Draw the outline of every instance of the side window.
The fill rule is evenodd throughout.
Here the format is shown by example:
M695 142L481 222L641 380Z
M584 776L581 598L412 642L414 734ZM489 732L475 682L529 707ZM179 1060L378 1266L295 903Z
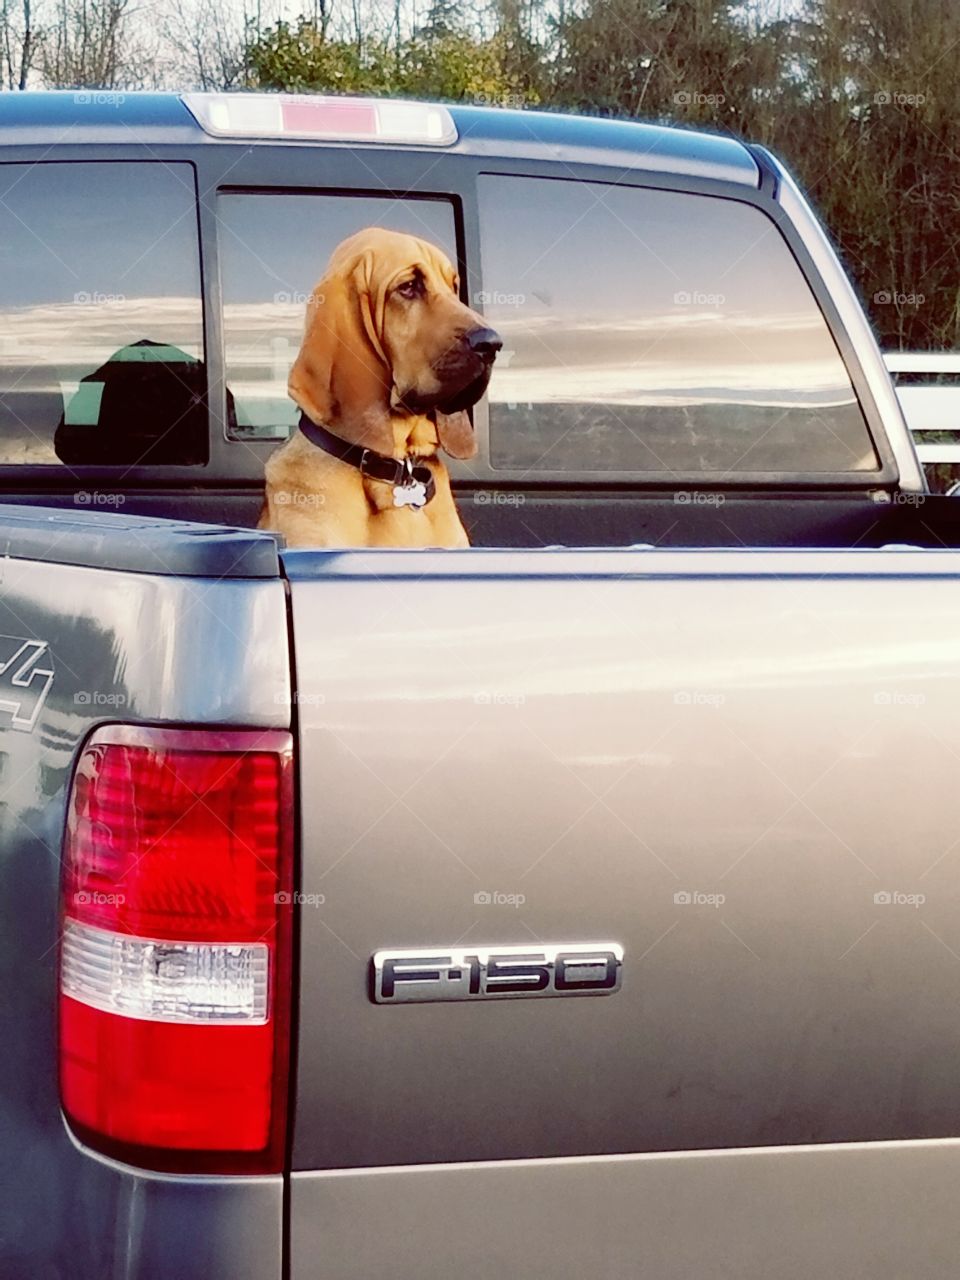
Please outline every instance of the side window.
M829 473L873 471L879 466L860 406L828 327L795 260L773 223L761 211L734 200L595 183L485 175L479 180L484 313L505 341L489 391L491 465L530 473L578 471L709 472L720 478L755 472Z
M331 253L342 240L365 227L378 226L414 234L441 246L454 262L457 256L453 205L441 199L406 199L316 194L278 194L222 193L218 201L218 214L230 438L285 439L298 421L298 411L287 395L287 379L300 345L308 296L322 276Z
M187 163L50 163L0 165L0 464L120 465L201 464L207 460L208 442L199 249L194 171Z

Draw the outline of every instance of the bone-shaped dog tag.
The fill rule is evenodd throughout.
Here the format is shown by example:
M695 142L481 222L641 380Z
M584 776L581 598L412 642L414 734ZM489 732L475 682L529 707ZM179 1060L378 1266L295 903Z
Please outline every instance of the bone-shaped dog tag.
M423 483L418 481L407 485L393 487L393 501L395 507L400 508L408 506L418 510L426 506L426 489Z

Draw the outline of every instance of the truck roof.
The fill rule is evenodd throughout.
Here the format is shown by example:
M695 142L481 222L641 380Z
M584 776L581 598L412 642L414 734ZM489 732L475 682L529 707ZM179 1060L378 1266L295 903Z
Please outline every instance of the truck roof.
M611 166L627 171L638 170L703 178L757 188L760 169L747 147L732 137L703 131L624 120L452 103L446 107L458 135L443 150L490 157L535 157ZM255 130L225 138L206 131L188 106L184 96L174 93L135 92L89 89L0 94L0 145L191 143L258 140ZM332 142L329 137L315 140L325 145L378 146L385 143L347 138ZM271 133L259 140L281 145L316 145L308 138L282 139ZM278 95L246 94L245 98L275 101ZM188 95L192 101L239 95ZM385 103L387 99L368 99L370 103Z

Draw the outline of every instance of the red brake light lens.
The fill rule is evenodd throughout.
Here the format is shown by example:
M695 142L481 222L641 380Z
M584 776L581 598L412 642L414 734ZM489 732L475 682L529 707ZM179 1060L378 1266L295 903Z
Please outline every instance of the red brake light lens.
M281 101L281 115L284 131L291 133L345 136L354 135L358 137L377 135L377 115L374 103L348 99L307 99L287 98Z
M61 1093L64 1111L86 1142L131 1161L156 1167L233 1172L282 1169L289 1051L292 863L292 739L283 732L164 730L113 726L96 731L81 752L70 801L64 855L60 1019Z

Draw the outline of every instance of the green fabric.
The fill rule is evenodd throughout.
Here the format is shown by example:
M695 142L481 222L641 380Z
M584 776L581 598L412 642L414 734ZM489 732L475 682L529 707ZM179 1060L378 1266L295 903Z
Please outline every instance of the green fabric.
M198 360L175 346L151 342L150 340L143 340L122 348L109 357L107 364L118 362L153 362L198 364Z
M70 399L65 412L65 423L76 426L94 426L98 424L104 388L103 382L81 382L77 390Z

